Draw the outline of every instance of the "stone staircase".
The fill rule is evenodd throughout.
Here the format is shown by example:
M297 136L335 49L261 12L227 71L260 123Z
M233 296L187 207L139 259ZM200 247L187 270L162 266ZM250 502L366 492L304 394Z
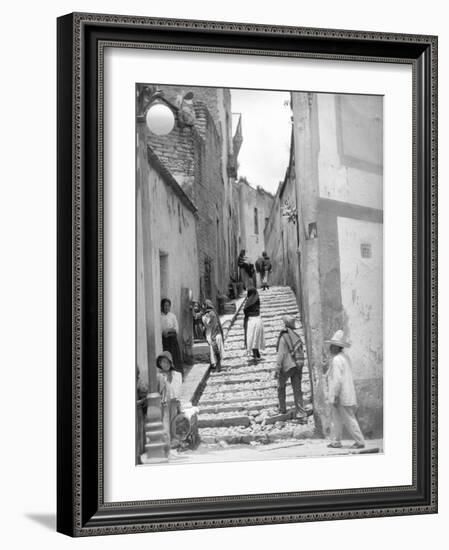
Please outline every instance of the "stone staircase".
M261 314L264 326L266 348L261 361L257 362L247 356L244 346L243 307L229 330L225 343L225 357L222 363L222 372L211 372L198 403L200 436L203 444L247 444L270 443L282 440L312 437L314 428L313 417L309 417L307 425L299 424L293 417L294 409L292 389L289 381L287 385L287 413L283 415L278 413L277 384L273 377L276 363L276 346L279 333L283 327L282 316L286 314L299 318L295 295L289 287L271 287L267 291L259 290L261 305ZM302 387L305 407L311 400L311 390L306 356L306 363L303 370ZM304 338L302 326L299 321L299 334Z

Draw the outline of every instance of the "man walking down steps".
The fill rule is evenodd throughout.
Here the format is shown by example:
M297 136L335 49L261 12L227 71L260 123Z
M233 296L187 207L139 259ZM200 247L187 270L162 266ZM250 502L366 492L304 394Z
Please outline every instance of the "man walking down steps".
M279 413L286 414L286 385L289 379L293 390L296 416L302 424L307 423L307 412L303 407L302 386L302 373L304 365L304 345L302 339L295 331L295 318L291 316L284 316L283 320L285 327L279 334L277 349L277 363L275 373L275 378L278 384Z

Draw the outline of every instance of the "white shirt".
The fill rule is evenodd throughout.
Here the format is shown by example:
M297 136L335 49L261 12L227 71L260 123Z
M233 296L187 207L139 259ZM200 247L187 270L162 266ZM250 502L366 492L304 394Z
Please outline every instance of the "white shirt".
M166 313L168 314L162 313L161 314L161 329L163 334L167 332L168 331L174 331L178 334L178 324L176 316L171 312Z
M349 358L343 353L341 352L332 358L329 370L327 374L328 388L328 399L332 404L337 397L341 405L346 406L354 406L357 404L351 366Z

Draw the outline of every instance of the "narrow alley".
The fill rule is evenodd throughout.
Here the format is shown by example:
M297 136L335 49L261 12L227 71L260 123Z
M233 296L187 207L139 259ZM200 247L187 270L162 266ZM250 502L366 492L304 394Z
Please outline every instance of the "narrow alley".
M136 99L137 144L136 149L136 463L141 464L165 462L186 463L383 452L383 211L382 100L375 96L251 90L138 83ZM276 130L260 131L260 121L270 114L278 121ZM245 321L250 353L245 345ZM164 112L164 125L157 117Z

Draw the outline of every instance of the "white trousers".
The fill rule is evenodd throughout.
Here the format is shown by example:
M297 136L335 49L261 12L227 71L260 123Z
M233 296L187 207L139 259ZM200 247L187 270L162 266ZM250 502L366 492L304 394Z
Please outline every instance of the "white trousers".
M336 406L332 405L332 416L331 437L334 442L341 442L342 436L343 426L345 426L350 435L357 443L364 444L364 438L354 412L354 407L340 405Z

